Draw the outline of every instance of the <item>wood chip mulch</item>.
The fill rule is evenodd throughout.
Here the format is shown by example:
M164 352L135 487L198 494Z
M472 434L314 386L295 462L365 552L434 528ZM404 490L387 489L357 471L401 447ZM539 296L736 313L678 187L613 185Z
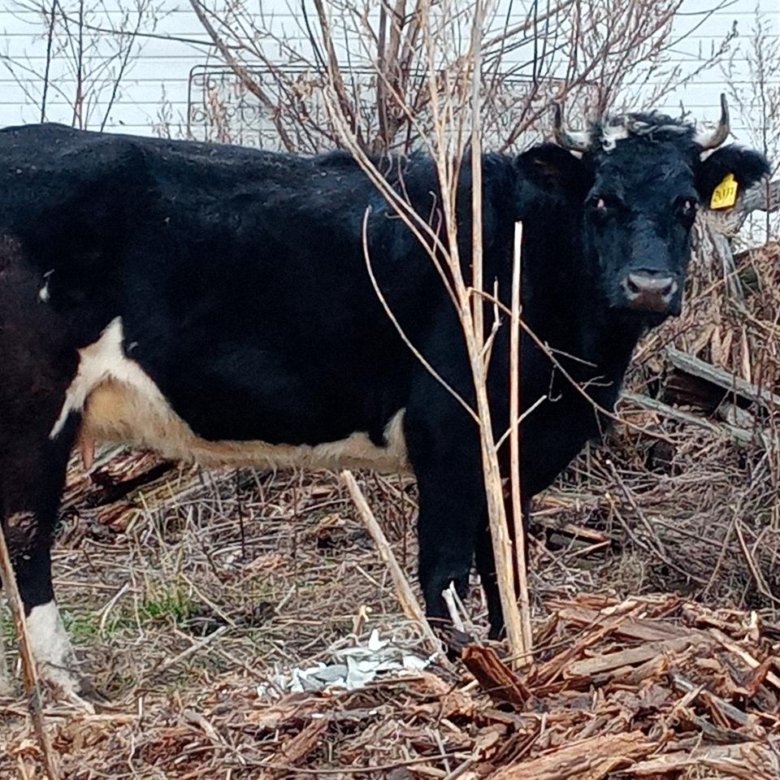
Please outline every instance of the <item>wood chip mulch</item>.
M98 706L93 714L64 705L50 708L47 719L64 778L129 777L203 778L216 777L441 778L488 778L492 780L630 777L645 778L739 777L757 780L780 777L780 626L762 623L755 613L712 611L670 595L619 600L591 596L548 602L549 617L535 626L537 657L534 664L513 674L491 647L469 646L461 663L454 674L437 667L408 676L374 681L361 690L287 694L273 700L236 675L219 678L193 702L174 696L163 702L140 690L126 707ZM23 704L0 708L0 719L16 714L15 727L0 734L0 777L34 776L39 754L24 716Z

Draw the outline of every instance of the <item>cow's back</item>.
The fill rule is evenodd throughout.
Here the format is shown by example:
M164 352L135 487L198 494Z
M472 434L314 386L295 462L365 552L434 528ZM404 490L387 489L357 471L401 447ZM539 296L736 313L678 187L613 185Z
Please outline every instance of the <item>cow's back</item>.
M56 433L73 411L85 408L87 426L98 436L153 447L175 457L192 456L206 462L249 462L284 465L295 461L281 446L310 447L364 437L348 445L348 461L354 464L371 448L388 444L388 427L401 411L414 362L373 288L363 250L363 221L369 208L382 251L372 258L377 277L386 280L387 299L417 341L435 305L425 294L432 274L424 257L397 251L393 236L400 227L357 164L342 153L310 158L225 146L88 133L57 126L6 129L0 136L0 230L19 239L32 274L41 277L41 301L59 312L82 356L82 382L75 382L52 432ZM319 462L336 465L335 454L316 452L309 460ZM237 448L229 442L254 442Z

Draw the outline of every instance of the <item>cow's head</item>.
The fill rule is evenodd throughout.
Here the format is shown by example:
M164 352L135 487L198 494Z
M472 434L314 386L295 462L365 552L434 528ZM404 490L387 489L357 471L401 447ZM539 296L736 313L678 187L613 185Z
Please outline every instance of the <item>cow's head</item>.
M714 190L731 174L740 193L769 172L765 158L756 152L733 146L719 148L729 134L727 105L723 97L721 122L713 133L698 133L693 125L658 114L631 114L594 123L588 131L576 133L565 129L556 108L555 134L557 145L547 144L533 148L518 158L521 175L531 177L535 185L582 209L583 243L588 254L596 260L594 264L598 284L610 308L639 315L653 323L679 311L691 245L691 231L698 208L710 208Z

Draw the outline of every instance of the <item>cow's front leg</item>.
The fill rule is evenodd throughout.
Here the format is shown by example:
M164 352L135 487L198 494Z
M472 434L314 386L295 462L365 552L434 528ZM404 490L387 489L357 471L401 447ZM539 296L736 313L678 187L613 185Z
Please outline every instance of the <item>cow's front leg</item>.
M3 527L13 563L17 586L24 610L31 649L41 677L59 686L67 692L82 693L85 689L65 627L54 597L51 573L51 547L66 467L76 421L72 420L53 440L47 435L33 440L20 438L5 449L0 458L0 496L2 500Z
M475 541L479 518L474 519L474 515L480 511L479 504L464 499L445 482L436 481L427 486L420 484L420 508L418 520L419 558L419 578L426 605L426 614L434 625L445 626L450 624L450 616L442 594L453 583L461 599L466 600L469 590L469 577L472 566Z

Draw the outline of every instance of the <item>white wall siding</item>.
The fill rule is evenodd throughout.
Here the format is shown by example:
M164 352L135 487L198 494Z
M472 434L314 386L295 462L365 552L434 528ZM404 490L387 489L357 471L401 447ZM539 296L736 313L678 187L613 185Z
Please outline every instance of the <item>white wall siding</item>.
M219 64L204 32L187 0L103 0L105 10L88 17L88 22L99 29L84 32L92 48L85 55L85 70L92 72L91 86L103 79L102 89L90 88L82 113L82 122L91 127L146 134L158 132L163 124L175 135L186 132L191 69L210 63ZM41 76L46 64L46 21L36 12L22 9L15 0L0 0L0 126L40 120ZM732 42L732 87L747 95L752 89L746 59L756 8L766 17L777 47L780 16L777 0L738 1L727 4L707 19L705 14L715 3L711 0L685 0L682 12L675 21L678 36L693 30L670 51L669 65L678 64L688 72L715 48L735 25L739 36ZM117 51L117 40L129 41L127 36L119 38L110 28L132 29L133 18L124 19L121 8L140 2L151 2L158 10L155 21L146 21L134 41L134 51L117 94L111 100L112 70L95 75L109 53ZM719 93L724 90L724 69L718 65L669 97L662 108L678 114L680 103L697 118L717 119ZM72 105L76 87L71 56L55 49L51 70L52 79L47 102L46 119L68 123L75 121ZM300 11L291 9L286 0L255 0L253 7L273 31L304 51L309 46ZM746 140L748 121L737 114L734 123L736 134ZM271 59L283 59L275 44L266 40L264 50ZM511 9L518 20L522 18L524 3L515 2ZM62 6L75 12L79 3L72 0L61 0ZM350 47L352 62L360 61L360 48ZM506 59L509 66L525 55L516 53ZM212 0L212 6L218 7L222 0ZM114 74L120 62L114 61Z

